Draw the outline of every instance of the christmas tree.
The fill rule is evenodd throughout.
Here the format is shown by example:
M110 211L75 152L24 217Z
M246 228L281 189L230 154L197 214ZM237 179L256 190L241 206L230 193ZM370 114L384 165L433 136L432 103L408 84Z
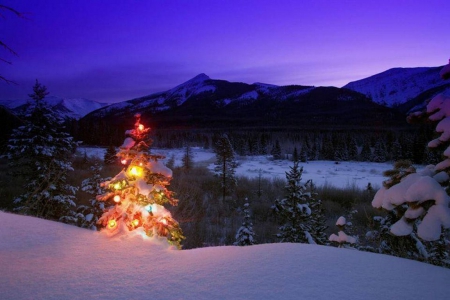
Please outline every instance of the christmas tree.
M242 225L238 230L235 236L236 242L235 240L234 245L239 246L244 246L256 244L254 238L255 234L253 230L253 226L250 215L249 210L249 205L247 197L244 206L244 219Z
M152 141L148 136L150 129L140 123L140 114L135 114L136 120L134 129L125 131L126 137L117 154L121 162L125 166L123 170L113 178L101 184L108 192L97 196L98 201L113 201L114 205L105 211L98 222L103 227L102 231L111 236L116 235L129 235L138 234L149 237L166 237L169 243L181 249L180 243L184 238L182 231L177 221L172 218L171 214L163 205L168 204L175 206L179 200L174 199L174 194L166 188L172 178L172 171L160 161L165 157L160 155L150 154L150 148Z

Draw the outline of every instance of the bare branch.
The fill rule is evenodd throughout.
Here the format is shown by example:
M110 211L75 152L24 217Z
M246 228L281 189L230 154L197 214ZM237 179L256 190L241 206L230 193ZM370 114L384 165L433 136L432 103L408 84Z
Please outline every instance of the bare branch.
M7 84L11 84L18 85L16 82L9 80L4 77L0 75L0 81L3 81L7 83Z

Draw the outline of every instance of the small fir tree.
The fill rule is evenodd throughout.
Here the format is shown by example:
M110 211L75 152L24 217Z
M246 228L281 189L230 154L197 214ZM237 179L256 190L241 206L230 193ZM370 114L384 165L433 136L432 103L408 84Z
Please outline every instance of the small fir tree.
M253 224L252 224L250 215L249 210L249 205L247 197L244 205L244 209L243 211L244 215L244 219L242 225L238 230L235 237L236 241L235 240L234 245L239 246L246 246L255 244L255 240L254 238L255 234L253 230Z
M36 80L32 94L29 95L34 101L26 115L26 124L14 130L8 142L7 149L7 155L12 173L25 179L24 193L15 199L16 210L24 214L37 216L39 217L67 222L76 222L75 210L75 195L77 188L67 183L67 173L73 170L71 160L78 143L65 131L62 119L51 110L44 98L48 95L47 88Z
M303 168L299 168L299 163L297 160L286 174L287 184L285 188L286 194L286 198L280 200L276 200L272 208L280 224L279 231L277 237L281 239L281 242L308 243L306 242L314 243L310 233L311 229L308 223L311 215L311 210L308 204L311 194L306 191L307 187L301 183L301 179Z
M117 163L117 159L116 155L117 151L115 147L112 144L107 147L104 157L104 163L107 165L111 165Z
M281 148L278 140L276 140L274 145L273 145L271 150L271 154L275 160L281 159Z
M336 227L337 226L339 230L338 235L334 234L330 234L329 241L337 243L339 248L343 247L348 248L350 243L351 244L355 244L357 241L355 237L347 235L344 231L347 224L346 218L342 216L340 217L339 217L336 223Z
M178 200L174 199L174 194L166 188L172 178L172 171L161 162L164 156L151 154L149 150L152 142L148 137L149 128L140 123L140 114L136 114L136 120L134 129L126 131L126 137L117 155L125 168L113 178L101 184L108 191L96 197L98 201L107 201L115 205L106 210L98 222L109 236L120 234L124 235L141 234L151 237L165 237L169 243L181 249L181 242L184 238L180 226L172 217L169 211L163 206L164 204L177 205Z
M186 145L184 154L182 158L182 169L187 172L191 170L193 167L193 163L192 152L190 146L187 146Z
M214 171L217 178L219 178L220 186L222 193L222 199L225 203L226 196L230 194L237 185L237 180L235 175L235 171L237 164L235 160L235 156L234 151L230 142L227 135L223 134L216 143L215 148L216 158L215 167Z

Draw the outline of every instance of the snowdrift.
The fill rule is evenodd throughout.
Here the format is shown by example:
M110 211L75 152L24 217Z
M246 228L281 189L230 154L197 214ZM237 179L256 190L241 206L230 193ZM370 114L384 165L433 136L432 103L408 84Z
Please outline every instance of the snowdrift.
M322 246L301 244L269 244L244 247L227 246L178 251L170 249L163 243L150 242L138 237L122 239L111 239L100 233L46 220L0 212L0 298L5 299L331 299L448 299L450 292L450 270L414 261L382 255Z

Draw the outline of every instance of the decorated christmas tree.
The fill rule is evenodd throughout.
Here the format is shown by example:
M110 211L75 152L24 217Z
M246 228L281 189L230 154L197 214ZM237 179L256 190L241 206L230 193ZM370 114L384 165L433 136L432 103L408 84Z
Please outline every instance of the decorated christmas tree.
M140 114L135 114L136 120L134 129L125 131L126 137L117 154L121 162L126 167L112 179L101 184L108 192L97 196L98 201L112 201L115 205L105 211L98 222L103 227L102 231L111 236L140 234L147 237L165 237L169 243L181 249L180 242L185 238L177 221L172 218L171 213L164 207L165 203L176 206L178 201L174 198L174 194L166 188L172 177L172 171L163 164L161 160L164 156L149 153L152 141L148 136L150 129L140 123Z

